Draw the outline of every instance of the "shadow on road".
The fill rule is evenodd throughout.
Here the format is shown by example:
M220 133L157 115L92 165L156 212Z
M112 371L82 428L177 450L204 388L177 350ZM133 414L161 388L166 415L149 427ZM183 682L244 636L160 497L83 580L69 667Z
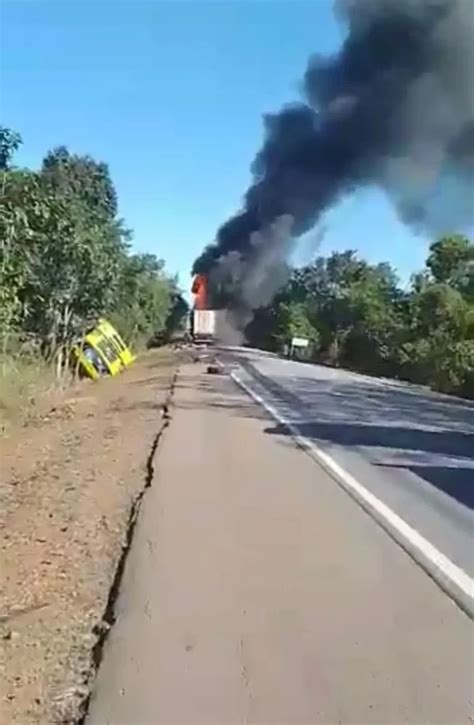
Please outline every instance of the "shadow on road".
M294 410L311 408L311 417L317 417L322 421L335 422L351 419L361 423L386 425L403 423L410 430L418 427L441 427L451 431L455 430L464 431L474 434L474 401L452 398L413 386L367 377L330 369L323 369L321 378L295 375L285 377L272 375L272 379L258 371L252 363L242 361L242 367L248 371L252 377ZM344 382L331 378L330 374L335 373L347 378Z
M445 456L454 456L474 460L474 434L448 431L430 431L405 427L385 426L380 425L375 426L355 423L332 423L311 421L297 424L302 435L311 439L323 440L343 446L383 447L401 450L430 452ZM287 429L281 424L274 427L268 428L266 432L274 434L283 434ZM472 471L474 477L474 467Z
M470 509L474 511L474 468L450 467L420 466L407 466L406 469L423 479ZM384 468L391 467L395 467L385 465Z
M272 401L289 420L295 423L303 436L320 444L328 443L361 453L369 463L394 469L409 471L470 509L474 509L474 403L436 394L413 386L407 386L329 370L320 372L321 377L304 372L300 375L272 375L272 379L263 374L252 364L245 361L241 364L259 384L273 397ZM266 428L266 432L273 435L288 436L290 431L283 425L277 424Z

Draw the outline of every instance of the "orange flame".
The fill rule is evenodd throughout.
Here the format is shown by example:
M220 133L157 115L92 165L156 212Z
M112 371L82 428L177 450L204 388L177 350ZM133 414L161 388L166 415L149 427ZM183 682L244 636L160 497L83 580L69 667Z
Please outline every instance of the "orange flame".
M191 290L195 297L194 307L198 310L202 310L206 309L207 303L207 276L199 274L194 278Z

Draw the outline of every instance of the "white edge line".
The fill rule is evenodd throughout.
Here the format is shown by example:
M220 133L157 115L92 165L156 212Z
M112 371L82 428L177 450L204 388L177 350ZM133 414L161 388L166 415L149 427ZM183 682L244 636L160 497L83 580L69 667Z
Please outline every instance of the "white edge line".
M332 476L396 541L438 584L470 617L474 619L474 579L454 563L389 507L366 488L335 461L332 457L313 442L301 434L297 426L289 421L261 396L242 380L237 373L231 371L230 376L256 402L263 406L274 419L288 429L297 443Z

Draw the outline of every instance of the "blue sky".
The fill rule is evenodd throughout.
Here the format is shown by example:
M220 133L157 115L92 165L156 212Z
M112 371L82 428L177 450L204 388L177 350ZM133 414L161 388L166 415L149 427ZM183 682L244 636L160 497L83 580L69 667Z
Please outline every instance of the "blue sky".
M237 207L250 180L249 167L262 139L262 115L300 97L300 84L309 54L335 52L344 35L332 14L332 0L1 0L2 37L1 86L2 123L21 132L25 143L16 163L36 167L49 147L65 144L75 153L87 153L108 163L119 194L120 212L134 232L135 250L153 252L165 259L169 272L178 272L182 286L188 288L191 264L204 245L213 240L217 228ZM320 250L355 248L371 261L391 260L404 279L424 262L427 244L401 225L387 200L377 191L363 191L341 202L324 220L326 231ZM295 258L306 262L309 247L306 243Z

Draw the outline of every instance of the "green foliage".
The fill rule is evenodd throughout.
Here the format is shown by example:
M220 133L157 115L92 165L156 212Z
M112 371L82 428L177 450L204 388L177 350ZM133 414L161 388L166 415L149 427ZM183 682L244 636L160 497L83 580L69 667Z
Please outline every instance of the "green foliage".
M278 312L278 323L277 340L283 344L289 344L293 337L300 337L309 339L313 343L313 347L316 348L319 340L319 335L318 331L311 323L306 305L299 302L283 302L279 305Z
M425 269L413 277L411 290L403 293L393 269L388 264L370 265L350 250L318 258L311 264L294 271L287 285L267 308L258 311L247 332L251 343L278 350L294 335L306 337L313 341L313 358L337 366L341 365L373 374L398 377L430 385L439 390L474 398L474 246L465 236L453 235L439 240L431 246Z
M4 171L8 169L11 163L14 154L22 144L22 137L16 132L0 125L0 170Z
M431 245L429 254L426 265L431 274L434 281L441 283L447 283L456 286L460 278L462 278L470 263L474 262L474 246L467 237L460 235L452 235L443 237L438 241Z
M412 315L412 326L418 338L429 337L434 334L442 333L454 339L462 339L466 336L469 318L470 305L460 292L446 283L435 283L427 284L418 294L413 296L411 307Z
M82 202L90 212L113 220L117 213L117 195L106 164L97 162L89 156L71 155L65 146L60 146L47 154L43 161L41 173L46 184L55 194Z
M118 292L115 306L111 314L111 318L121 330L126 340L135 345L154 339L164 332L173 301L174 283L164 274L164 263L151 254L138 254L123 258L119 275Z
M24 309L22 294L25 287L31 280L35 245L37 237L35 222L41 220L44 210L37 175L31 172L14 170L2 170L0 174L0 184L2 191L0 202L0 333L2 340L2 349L5 350L11 329L20 323Z
M0 334L4 359L10 347L12 338L35 340L45 357L54 360L60 373L70 345L104 314L113 317L122 333L133 341L151 337L165 329L176 291L174 282L165 275L163 262L152 255L129 255L128 248L130 233L117 216L117 196L107 166L87 156L71 155L66 148L60 147L47 154L39 172L11 167L12 154L21 142L19 135L0 127Z

